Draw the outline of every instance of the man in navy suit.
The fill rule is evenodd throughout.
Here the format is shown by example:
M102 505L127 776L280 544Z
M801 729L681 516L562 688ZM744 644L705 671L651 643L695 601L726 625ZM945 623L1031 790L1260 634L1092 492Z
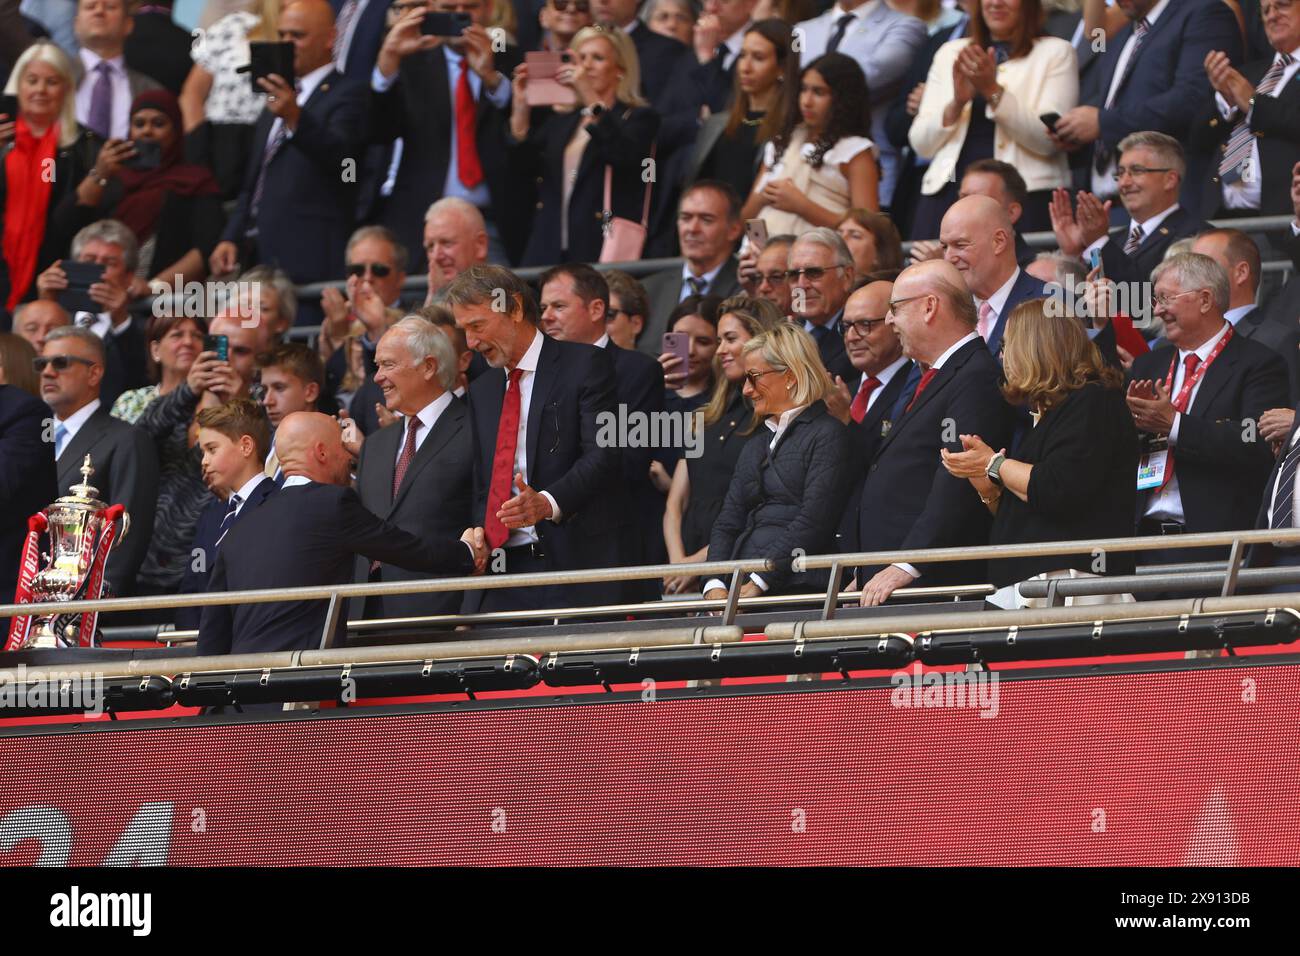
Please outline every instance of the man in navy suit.
M437 200L450 197L464 200L480 210L499 262L507 249L517 257L527 237L512 225L527 226L528 218L510 214L507 185L506 136L511 94L510 74L522 57L515 46L496 51L486 28L491 11L488 0L439 0L437 10L467 13L474 21L459 39L421 35L420 26L427 7L406 11L385 37L372 76L367 77L374 107L372 140L387 145L402 141L394 171L392 157L384 173L377 215L414 254L410 268L415 273L426 267L422 243L425 211ZM472 128L474 136L461 138L461 128ZM510 238L503 247L502 228Z
M46 424L54 417L50 408L38 399L15 386L0 384L0 602L9 603L14 596L22 549L27 535L27 518L48 506L58 494L53 444L45 440Z
M663 369L657 361L638 351L623 349L613 343L606 332L609 292L607 283L598 271L587 264L559 265L540 276L542 328L548 336L558 341L586 343L608 351L614 362L615 391L620 413L615 420L623 420L623 409L629 424L640 420L647 436L654 435L655 423L663 419L665 392ZM630 565L667 563L662 528L665 499L650 482L650 471L654 450L648 442L637 446L622 444L622 490L627 506L620 516L624 527L617 533L626 550L619 564ZM623 582L624 597L629 601L658 599L660 583L654 579Z
M470 523L473 489L473 451L468 408L452 395L460 369L451 339L426 319L408 315L387 330L377 345L375 381L387 409L403 417L366 437L357 466L357 489L364 506L386 520L410 533L451 537ZM464 595L456 591L367 597L363 616L370 618L416 616L455 613ZM426 576L394 565L358 558L354 576L358 583L418 580Z
M990 447L1005 448L1012 434L1013 413L1000 394L1000 368L976 331L976 308L958 270L948 261L926 261L904 270L893 285L887 320L898 332L905 355L927 367L901 414L881 440L867 469L858 512L859 544L863 550L906 550L986 545L992 518L969 482L950 475L941 463L940 449L963 450L961 435L979 435ZM927 585L971 581L984 574L981 562L942 563L920 568L905 563L859 570L863 606L880 605L897 589L920 579Z
M1120 157L1117 169L1120 194L1129 221L1111 232L1108 213L1110 204L1085 191L1078 193L1077 209L1072 211L1066 190L1057 190L1052 202L1053 227L1062 253L1088 260L1094 250L1099 250L1105 278L1118 282L1145 283L1174 241L1210 229L1209 224L1193 215L1178 202L1186 171L1186 158L1180 142L1161 132L1145 131L1129 135L1119 144Z
M364 84L368 82L386 32L388 10L392 0L330 0L336 16L336 37L333 48L335 68L353 83Z
M236 397L219 406L202 409L196 417L204 480L217 496L199 514L189 561L178 593L195 594L206 592L219 547L230 528L254 512L276 489L275 482L263 473L263 463L269 450L271 437L270 424L262 407L250 398ZM190 606L176 609L175 623L178 629L198 629L202 608Z
M1231 62L1241 63L1241 34L1232 11L1219 0L1116 0L1119 7L1132 22L1112 38L1098 61L1084 74L1079 106L1066 112L1053 129L1060 147L1075 150L1076 184L1105 199L1117 195L1114 172L1119 159L1120 141L1138 131L1159 131L1184 141L1194 120L1211 93L1204 59L1213 50L1222 50ZM1202 172L1213 158L1207 155L1194 162L1190 181L1199 185Z
M356 198L356 175L347 175L347 163L359 164L366 102L365 89L347 81L333 66L334 16L326 0L294 0L280 12L279 37L294 44L295 85L276 75L258 80L268 99L257 125L243 187L222 237L210 256L210 268L215 275L227 275L240 265L271 264L284 269L297 284L335 279L343 273L345 244L352 231ZM315 307L309 303L299 311L313 316Z
M1005 210L997 201L982 195L971 195L959 200L950 207L941 224L940 240L946 260L957 268L975 301L977 316L977 330L994 356L999 355L1008 315L1022 302L1047 296L1046 284L1020 269L1017 260L1013 226Z
M598 440L601 415L616 415L614 364L609 352L583 343L557 341L540 332L538 307L528 287L508 269L476 264L450 283L444 296L469 344L492 367L471 381L469 395L475 454L474 522L485 527L494 572L521 573L616 566L624 550L616 531L622 523L621 452ZM605 585L469 591L464 607L467 612L599 603L611 593Z
M298 412L285 418L276 434L285 484L257 509L257 520L240 522L229 530L218 551L209 590L238 591L271 587L304 587L352 583L355 556L397 564L410 569L458 577L483 568L487 557L481 529L466 529L459 541L445 537L419 537L384 521L366 509L350 486L351 456L343 449L338 421L320 413ZM198 645L199 656L293 650L335 646L341 638L347 614L340 612L338 629L331 636L322 636L327 616L326 601L286 601L256 604L211 606L203 608Z

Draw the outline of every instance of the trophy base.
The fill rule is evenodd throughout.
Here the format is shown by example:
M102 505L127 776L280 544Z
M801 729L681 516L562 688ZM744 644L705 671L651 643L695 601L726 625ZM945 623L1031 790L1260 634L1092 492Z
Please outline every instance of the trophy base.
M71 633L71 641L61 638L49 619L41 619L34 623L26 639L18 650L41 649L67 649L78 645L78 640L76 626L69 623L68 628Z

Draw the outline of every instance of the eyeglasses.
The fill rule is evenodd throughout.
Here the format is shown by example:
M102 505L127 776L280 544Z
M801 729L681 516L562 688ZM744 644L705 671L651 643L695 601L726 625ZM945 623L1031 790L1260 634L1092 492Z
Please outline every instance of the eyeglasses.
M841 333L846 339L849 335L850 331L854 331L858 334L864 337L870 335L872 331L886 321L884 317L877 319L869 319L852 321L846 320L841 320Z
M1127 166L1118 166L1113 175L1114 180L1118 181L1127 174L1136 177L1142 176L1152 173L1162 173L1171 171L1171 168L1167 167L1152 168L1139 165Z
M1156 307L1167 309L1173 300L1188 295L1198 294L1205 290L1198 289L1181 292L1173 295L1160 294L1153 297L1153 301Z
M766 273L760 272L755 272L755 278L758 284L768 284L774 286L784 284L787 280L787 272L783 270Z
M366 275L367 269L374 278L385 278L393 271L390 266L380 263L352 263L347 265L347 274L350 276L360 277Z
M60 356L40 357L33 359L33 369L38 374L42 374L47 366L52 366L56 373L61 373L67 370L73 362L93 366L100 364L96 361L77 356L59 355Z
M814 267L801 269L793 269L785 271L785 276L789 281L794 282L798 281L801 276L806 276L808 280L814 282L820 280L828 272L847 267L838 265L827 268Z
M908 303L925 296L920 295L901 299L888 301L888 313L897 314L902 306Z
M1260 10L1262 18L1267 18L1270 13L1275 11L1281 13L1287 12L1294 6L1294 0L1274 0L1273 4L1261 3Z
M771 369L763 371L747 371L744 376L753 387L757 388L759 379L766 375L779 373L785 371L777 369Z
M569 9L573 9L575 12L584 13L590 11L590 3L586 0L551 0L553 8L558 12L564 12Z
M630 318L635 314L627 310L610 307L606 313L606 322L614 321L616 319L620 316L624 316Z

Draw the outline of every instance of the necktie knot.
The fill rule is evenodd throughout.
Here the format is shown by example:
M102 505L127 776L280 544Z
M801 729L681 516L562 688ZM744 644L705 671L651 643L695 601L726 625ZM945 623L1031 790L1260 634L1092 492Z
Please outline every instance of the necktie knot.
M1198 367L1201 363L1199 356L1194 352L1189 354L1183 359L1185 375L1190 375L1195 372Z
M703 295L707 284L704 279L696 276L688 276L687 282L691 290L691 295Z
M230 497L227 508L227 512L232 512L237 510L242 502L242 497L237 493Z
M1150 23L1148 19L1144 17L1135 25L1135 31L1138 38L1143 37L1150 28Z
M101 60L94 68L95 72L102 76L107 77L111 73L112 67L110 63L105 60Z
M993 309L990 302L986 301L979 305L978 314L977 331L979 335L987 341L991 331L991 317L993 313Z
M516 388L518 387L524 370L517 367L510 370L508 374L508 381L509 387Z

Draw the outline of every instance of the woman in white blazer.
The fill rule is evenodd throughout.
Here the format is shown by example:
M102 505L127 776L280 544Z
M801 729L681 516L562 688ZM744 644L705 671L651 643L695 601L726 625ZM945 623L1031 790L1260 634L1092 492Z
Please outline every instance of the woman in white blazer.
M1053 145L1041 115L1067 113L1078 101L1078 71L1075 51L1069 42L1042 34L1043 13L1040 0L980 0L971 25L971 38L951 41L938 48L931 66L919 108L909 132L909 142L918 155L932 160L926 170L910 238L937 239L942 216L957 197L966 166L979 159L994 158L1014 166L1023 176L1030 194L1016 228L1022 232L1051 230L1049 206L1052 189L1070 185L1067 156Z

